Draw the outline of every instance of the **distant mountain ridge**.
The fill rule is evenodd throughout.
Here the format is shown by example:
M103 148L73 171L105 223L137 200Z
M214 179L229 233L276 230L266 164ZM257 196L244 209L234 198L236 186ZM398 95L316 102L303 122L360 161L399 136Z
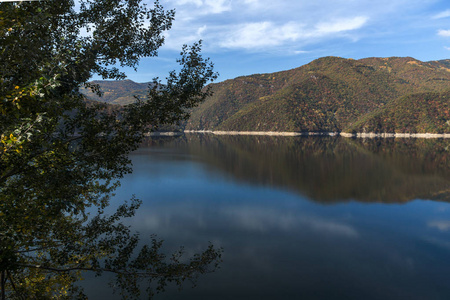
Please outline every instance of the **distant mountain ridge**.
M211 85L214 94L193 111L192 115L185 128L191 130L275 131L316 132L334 131L345 132L359 131L382 132L389 130L396 132L430 132L435 133L450 132L450 122L448 92L450 88L450 60L423 62L409 57L369 58L357 60L334 57L324 57L296 69L268 74L258 74L240 77ZM396 111L395 121L385 125L382 116L391 116ZM410 123L399 120L412 119ZM397 112L397 105L403 108ZM434 108L426 110L429 106Z
M323 57L303 66L290 70L267 74L257 74L239 77L210 85L214 94L192 111L191 117L185 125L186 130L260 131L315 132L381 132L404 133L450 133L450 59L437 61L423 62L410 57L366 58L358 60L335 57ZM126 105L135 101L134 95L145 100L149 83L136 83L130 80L122 81L94 81L105 94L100 98L88 90L81 90L89 99L114 104Z
M132 103L136 101L135 95L136 96L141 99L145 99L147 94L148 87L150 83L137 83L131 80L116 81L96 80L90 83L99 85L100 89L103 94L101 98L89 89L82 88L81 91L88 99L98 101L114 104L124 105Z

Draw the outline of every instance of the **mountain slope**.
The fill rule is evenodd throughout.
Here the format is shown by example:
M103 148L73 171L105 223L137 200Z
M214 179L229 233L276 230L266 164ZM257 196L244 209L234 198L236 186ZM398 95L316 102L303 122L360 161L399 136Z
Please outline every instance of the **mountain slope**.
M326 57L314 61L297 69L270 74L260 74L242 77L211 85L215 94L192 112L192 116L185 129L277 131L343 131L354 127L361 118L376 111L382 112L383 107L394 100L406 95L428 92L444 92L450 89L450 77L449 60L429 62L422 62L412 58L369 58L356 60L333 57ZM417 129L422 125L415 125Z
M133 97L136 96L141 99L145 99L147 92L149 83L137 83L133 81L129 80L117 81L107 81L99 80L90 82L93 84L98 84L103 94L100 98L89 89L82 88L81 91L89 99L108 103L113 104L125 105L126 104L133 103L136 99Z
M348 131L363 132L397 132L420 133L420 132L445 133L450 132L450 90L443 93L432 93L434 92L412 94L394 100L382 108L362 117L348 129Z

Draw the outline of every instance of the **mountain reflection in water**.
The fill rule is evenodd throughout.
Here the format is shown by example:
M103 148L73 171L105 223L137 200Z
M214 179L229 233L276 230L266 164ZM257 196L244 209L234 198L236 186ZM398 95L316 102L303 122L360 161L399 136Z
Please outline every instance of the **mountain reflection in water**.
M134 194L144 202L129 224L144 237L154 233L164 240L169 253L182 244L188 253L196 253L211 241L215 246L224 248L221 270L200 278L197 288L185 287L181 292L170 288L155 299L409 299L450 299L450 193L450 140L394 139L354 139L323 137L216 136L208 135L187 135L179 138L150 139L132 156L134 172L125 177L115 199L120 202ZM92 280L85 283L93 298L104 298L107 292Z
M295 191L315 201L326 203L332 203L353 200L363 202L375 202L394 203L405 202L416 199L428 199L444 201L450 201L450 140L404 139L351 139L335 137L300 137L239 136L188 135L171 141L161 139L159 143L165 143L186 151L195 157L199 157L208 164L227 174L236 180Z

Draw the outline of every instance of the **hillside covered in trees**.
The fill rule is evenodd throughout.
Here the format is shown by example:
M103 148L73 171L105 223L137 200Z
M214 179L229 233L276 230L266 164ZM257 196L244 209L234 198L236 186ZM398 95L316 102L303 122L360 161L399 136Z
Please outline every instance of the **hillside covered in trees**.
M274 73L245 76L210 85L213 95L192 111L191 118L184 124L186 130L277 131L306 132L351 132L442 133L450 133L450 60L423 62L410 57L368 58L357 60L334 57L324 57L296 69ZM130 80L123 81L94 81L101 89L103 96L99 97L90 91L84 92L89 99L115 104L125 105L135 101L135 96L145 100L149 83L136 83Z
M185 126L188 130L232 130L251 131L342 132L426 132L437 133L450 132L449 96L450 92L450 60L423 62L410 57L372 58L357 60L334 57L324 57L296 69L269 74L257 74L238 78L211 85L214 94L192 112L192 116Z
M350 131L359 132L399 132L422 133L426 132L433 133L446 133L450 132L450 90L442 93L436 93L432 92L412 94L396 99L390 102L382 108L363 116L356 122L349 127Z
M83 88L81 91L88 99L93 100L105 102L111 104L126 105L135 102L136 100L135 96L141 99L145 99L147 94L149 83L137 83L131 80L115 81L97 80L90 83L95 84L99 86L102 96L100 97L94 93L91 89L87 88Z

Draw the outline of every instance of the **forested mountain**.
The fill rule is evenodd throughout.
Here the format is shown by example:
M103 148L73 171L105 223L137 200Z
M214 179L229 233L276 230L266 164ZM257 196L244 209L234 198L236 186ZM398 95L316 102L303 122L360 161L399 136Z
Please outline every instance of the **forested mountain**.
M142 100L147 99L148 87L153 83L137 83L131 80L115 81L106 81L98 80L90 82L92 84L97 84L104 95L100 97L90 90L92 89L81 88L81 92L87 97L86 102L90 103L94 101L98 101L107 103L106 110L109 111L121 109L121 106L135 102L137 97ZM182 131L182 126L175 124L160 124L157 131Z
M368 58L357 60L334 57L324 57L295 69L275 73L244 76L210 85L213 95L192 111L192 115L186 124L186 129L195 130L277 131L314 132L411 132L450 133L450 60L424 62L408 57ZM134 95L144 100L149 83L136 83L130 80L123 81L97 81L91 82L99 85L104 95L100 98L88 90L83 90L89 99L123 105L135 101Z
M448 96L450 89L450 60L423 62L410 57L372 58L357 60L334 57L323 57L297 69L269 74L258 74L234 79L211 85L214 94L193 111L191 119L187 123L186 129L203 130L283 131L355 131L382 132L386 130L400 132L450 132L450 121Z
M450 90L442 93L436 93L432 92L412 94L395 99L380 109L374 111L359 118L357 122L348 127L348 131L361 132L392 132L427 133L450 133Z
M129 80L117 81L111 81L97 80L90 83L99 85L100 89L103 93L102 98L98 96L89 89L81 89L81 92L86 95L88 99L105 102L107 103L123 105L131 103L136 100L134 96L136 96L141 99L145 99L149 83L137 83L133 81Z

